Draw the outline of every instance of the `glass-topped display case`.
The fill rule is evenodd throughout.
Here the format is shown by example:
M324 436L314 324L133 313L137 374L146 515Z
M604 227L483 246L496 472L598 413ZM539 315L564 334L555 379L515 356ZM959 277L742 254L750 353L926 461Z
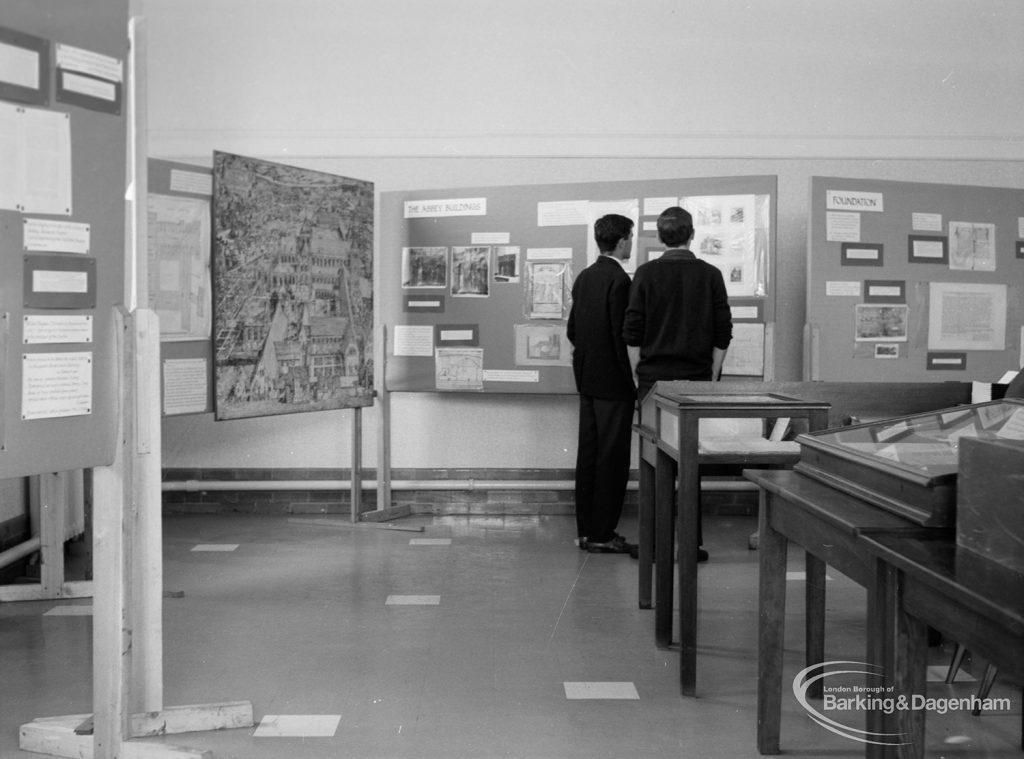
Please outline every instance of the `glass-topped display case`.
M955 523L959 444L965 438L1004 440L1024 440L1024 400L1004 399L804 434L796 437L801 446L801 459L795 469L830 485L927 527L953 528Z

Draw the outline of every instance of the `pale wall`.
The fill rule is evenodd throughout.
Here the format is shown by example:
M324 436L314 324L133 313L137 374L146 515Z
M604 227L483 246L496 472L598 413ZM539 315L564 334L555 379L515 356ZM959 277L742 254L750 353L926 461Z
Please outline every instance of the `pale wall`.
M144 0L150 156L210 165L212 150L233 152L373 181L378 191L632 179L765 174L778 175L776 380L800 379L809 176L827 175L1024 188L1024 54L1015 37L1024 24L1024 2L912 2L637 2L513 3L309 0ZM392 395L392 466L566 468L573 466L576 409L573 397ZM345 467L351 461L351 412L331 412L214 423L211 415L169 418L164 423L164 467ZM377 411L364 410L364 465L376 466Z

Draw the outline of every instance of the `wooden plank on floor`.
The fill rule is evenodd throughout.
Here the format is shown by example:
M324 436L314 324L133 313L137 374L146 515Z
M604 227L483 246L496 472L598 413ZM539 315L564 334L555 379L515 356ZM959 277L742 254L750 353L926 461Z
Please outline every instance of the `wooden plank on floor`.
M389 523L371 522L363 522L353 523L330 519L313 519L289 518L288 522L293 523L332 527L343 528L367 528L385 530L412 532L424 532L424 526L402 525L397 525Z
M26 583L0 586L0 602L11 602L43 600L44 596L41 584L37 583Z
M131 718L131 736L135 738L191 732L201 732L254 727L253 705L248 700L169 707L159 711L133 714ZM33 722L59 726L70 726L74 732L80 735L91 735L93 731L93 714L80 714L54 717L38 718Z
M160 711L133 715L131 721L131 737L143 737L191 732L199 732L252 727L254 724L252 703L247 701L229 702L167 707Z
M73 759L92 759L94 755L94 735L76 735L75 730L79 723L72 718L58 719L38 720L21 726L19 734L19 748L30 752ZM127 741L122 743L118 755L120 759L213 759L213 751L143 742Z

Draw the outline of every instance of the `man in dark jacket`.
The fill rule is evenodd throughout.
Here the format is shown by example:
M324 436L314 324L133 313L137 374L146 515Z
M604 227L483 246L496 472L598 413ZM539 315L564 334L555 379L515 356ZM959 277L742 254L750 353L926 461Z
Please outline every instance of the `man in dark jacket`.
M631 256L634 221L617 213L598 218L594 226L594 235L600 254L595 262L580 273L572 287L572 304L567 327L568 338L573 345L573 369L580 401L579 428L575 488L576 516L580 547L595 553L629 553L635 557L638 550L615 531L621 515L629 472L631 433L636 391L622 331L631 282L621 263Z

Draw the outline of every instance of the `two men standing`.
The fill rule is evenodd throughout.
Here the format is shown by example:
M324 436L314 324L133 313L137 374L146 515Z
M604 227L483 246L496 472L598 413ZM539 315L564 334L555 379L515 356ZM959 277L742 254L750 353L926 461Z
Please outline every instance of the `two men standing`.
M579 434L576 473L576 513L580 546L592 552L629 553L635 557L638 549L614 532L621 514L629 471L632 418L638 395L641 400L659 380L718 380L733 331L724 278L717 268L699 259L687 248L695 235L691 215L680 207L671 207L662 212L657 223L659 238L667 248L663 255L638 267L632 284L622 265L632 251L633 221L614 213L597 220L593 232L601 255L579 275L572 289L573 302L568 324L568 337L574 346L573 369L580 400Z

